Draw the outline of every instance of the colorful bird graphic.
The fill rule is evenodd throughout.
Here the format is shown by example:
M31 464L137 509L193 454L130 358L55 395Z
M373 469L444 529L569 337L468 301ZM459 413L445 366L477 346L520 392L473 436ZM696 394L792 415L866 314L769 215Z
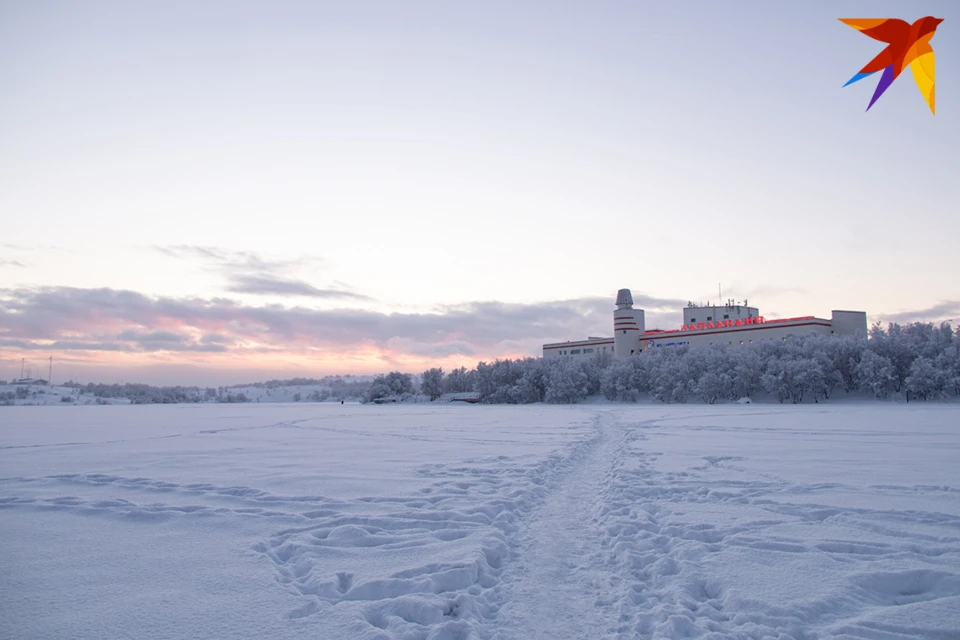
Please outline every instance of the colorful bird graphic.
M865 66L843 86L847 86L879 71L883 71L880 81L867 108L867 112L905 68L909 64L919 90L935 115L935 57L933 49L929 43L942 19L927 16L918 20L911 25L900 19L839 19L844 23L872 38L889 45Z

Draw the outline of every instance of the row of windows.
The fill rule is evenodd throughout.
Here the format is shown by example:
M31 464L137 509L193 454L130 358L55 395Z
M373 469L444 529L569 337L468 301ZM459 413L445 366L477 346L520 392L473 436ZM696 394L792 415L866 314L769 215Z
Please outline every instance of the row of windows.
M712 320L712 316L707 316L706 320L707 322L711 322ZM724 314L723 317L724 320L729 319L729 314ZM694 323L696 322L696 318L691 318L690 320L690 324Z
M584 348L582 349L562 350L559 355L572 355L589 354L594 353L594 348ZM740 345L746 344L744 340L739 340ZM746 342L752 344L754 341L750 339L746 341ZM602 347L602 351L606 351L608 347ZM782 337L783 342L787 340L787 337ZM729 341L730 346L734 344L734 341ZM614 351L613 346L609 350ZM631 354L633 354L635 350L631 350ZM695 319L690 319L692 323Z
M586 354L591 354L595 352L595 348L584 348L582 349L561 350L559 355L580 355L581 353ZM601 348L601 351L607 351L607 347L605 346ZM610 351L613 352L613 347L610 347Z
M743 345L745 342L744 340L740 340L738 344ZM782 337L782 341L786 341L787 337L786 336ZM735 343L731 340L728 344L732 345ZM749 343L755 342L751 339L747 341ZM770 338L771 340L774 338Z

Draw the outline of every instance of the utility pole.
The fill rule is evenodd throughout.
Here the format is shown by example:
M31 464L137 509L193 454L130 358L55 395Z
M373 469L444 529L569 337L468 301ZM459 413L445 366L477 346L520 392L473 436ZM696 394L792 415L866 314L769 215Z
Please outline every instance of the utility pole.
M51 354L49 361L48 380L48 386L52 388L52 361L53 359Z
M22 358L21 365L21 374L20 379L23 379L24 375L25 358Z

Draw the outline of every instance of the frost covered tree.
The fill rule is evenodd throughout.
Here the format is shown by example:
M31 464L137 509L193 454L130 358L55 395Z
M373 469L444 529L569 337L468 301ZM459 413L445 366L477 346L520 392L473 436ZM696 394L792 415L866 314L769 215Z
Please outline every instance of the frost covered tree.
M442 368L432 368L425 371L421 375L421 392L432 400L435 400L441 396L443 392L443 384L444 374Z
M880 355L869 349L863 353L860 362L854 371L860 388L871 392L879 399L885 399L893 386L895 375L895 370L890 360L886 356Z
M652 391L654 396L663 403L685 403L693 393L696 382L684 350L677 350L663 353L649 354L651 358L656 358L651 364L653 370L651 378L653 385Z
M464 367L460 367L449 372L443 380L443 391L449 393L460 393L474 391L472 375L475 371L469 371Z
M866 345L861 338L854 336L822 336L820 340L824 354L831 362L841 388L848 393L857 389L857 383L856 368L859 364Z
M891 382L894 392L900 392L906 381L913 359L919 355L915 350L922 331L914 329L905 331L898 323L891 324L886 331L881 330L879 322L870 329L870 350L877 354L886 358L891 365L893 374Z
M734 400L751 397L762 389L761 379L763 371L762 361L757 349L741 349L733 356L733 369L731 374L732 392L729 399Z
M790 380L788 376L788 365L781 359L773 358L766 363L765 372L762 376L761 380L764 390L773 395L775 395L779 403L783 403L789 396L791 387Z
M643 382L642 360L639 356L615 360L601 375L601 388L604 396L610 400L627 401L633 402L638 400L646 388Z
M697 396L706 404L714 404L724 396L723 390L723 386L720 375L708 370L700 376L695 388Z
M809 358L796 358L788 356L779 359L773 358L767 362L767 371L762 378L764 386L768 392L776 396L781 403L788 399L795 404L801 402L805 395L815 397L822 394L825 383L823 371L817 361Z
M491 364L481 362L477 364L475 379L475 387L484 402L514 404L520 402L518 384L523 373L524 360L498 360Z
M546 401L547 395L548 378L550 366L547 361L540 359L531 359L524 362L523 371L517 384L515 395L519 403L533 403Z
M399 372L392 372L386 375L378 375L364 394L363 399L364 402L370 402L391 396L396 396L401 398L409 396L414 392L413 375Z
M932 398L946 398L946 392L950 385L950 377L942 362L939 363L931 359L920 356L913 360L910 367L910 371L905 381L909 401L911 395L915 398L920 398L926 400ZM938 358L943 358L942 353Z
M946 372L947 384L954 395L960 395L960 340L955 340L956 343L945 349L943 353L938 356L938 365Z
M572 360L557 359L549 368L546 375L546 388L544 400L551 403L575 403L583 400L588 397L590 381L584 363Z

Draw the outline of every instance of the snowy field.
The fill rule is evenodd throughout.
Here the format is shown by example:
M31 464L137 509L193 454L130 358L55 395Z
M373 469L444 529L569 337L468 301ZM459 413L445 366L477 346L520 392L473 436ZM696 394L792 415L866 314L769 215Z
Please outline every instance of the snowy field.
M960 638L960 405L870 404L823 405L345 406L326 404L0 407L0 638L414 638L418 639L747 638Z

